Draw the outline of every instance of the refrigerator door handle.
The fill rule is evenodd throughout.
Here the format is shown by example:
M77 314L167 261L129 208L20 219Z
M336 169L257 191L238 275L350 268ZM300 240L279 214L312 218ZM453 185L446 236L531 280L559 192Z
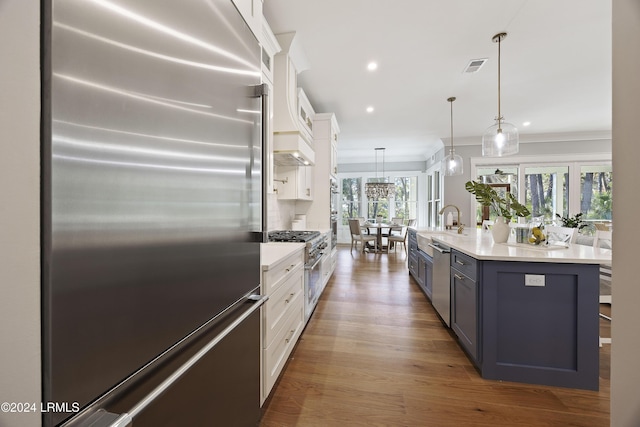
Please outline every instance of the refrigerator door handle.
M135 405L129 412L121 414L111 423L104 426L106 427L132 427L134 418L143 411L150 404L167 390L203 357L245 320L263 305L268 300L269 296L255 295L251 295L247 297L247 301L255 301L251 308L246 311L223 330L211 341L168 377L152 391Z

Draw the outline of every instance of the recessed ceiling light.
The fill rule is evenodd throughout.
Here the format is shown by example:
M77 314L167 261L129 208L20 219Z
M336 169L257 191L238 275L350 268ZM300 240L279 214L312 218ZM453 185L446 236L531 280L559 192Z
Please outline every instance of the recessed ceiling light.
M374 111L374 107L372 106L368 106L366 109L366 110L368 113L372 113Z
M367 65L367 69L370 71L373 71L377 69L378 65L376 62L371 62Z
M529 126L531 123L532 122L527 121L525 122L524 122L521 124L525 127Z

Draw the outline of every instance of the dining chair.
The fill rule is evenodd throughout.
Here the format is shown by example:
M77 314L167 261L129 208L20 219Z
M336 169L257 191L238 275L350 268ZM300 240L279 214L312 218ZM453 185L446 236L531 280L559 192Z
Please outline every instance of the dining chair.
M389 231L390 236L391 235L395 235L397 236L402 234L402 226L400 226L404 224L404 219L400 217L393 217L391 220L391 224L394 225L398 224L398 226L396 227L391 227Z
M368 235L362 233L362 229L360 225L359 219L355 218L353 219L349 219L349 225L351 236L351 254L355 245L357 250L357 243L360 242L362 246L362 252L365 252L366 242L374 242L374 246L377 251L377 235Z
M387 252L388 254L392 241L394 244L394 252L397 252L397 246L403 243L405 252L407 252L407 242L406 244L407 237L407 233L408 227L403 225L400 235L392 235L388 236Z
M599 303L612 305L612 298L611 294L612 284L612 270L611 265L605 264L600 264L600 286ZM593 248L603 248L612 249L612 231L596 230L593 241ZM611 344L611 338L606 338L600 337L600 347L603 344ZM602 313L599 313L599 316L609 321L613 318Z
M415 219L409 219L407 222L407 226L410 227L414 227L415 225L417 220Z
M574 244L578 236L577 230L579 229L575 228L558 226L546 226L547 239L554 238L559 241Z

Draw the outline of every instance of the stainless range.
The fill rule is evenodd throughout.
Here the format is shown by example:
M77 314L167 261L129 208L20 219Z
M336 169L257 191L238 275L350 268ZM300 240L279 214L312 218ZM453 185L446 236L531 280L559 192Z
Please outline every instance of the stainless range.
M305 297L305 322L309 319L316 305L321 292L321 275L320 264L323 256L328 246L326 236L317 231L280 230L268 232L268 238L270 242L290 242L305 243L305 263L304 267L305 271L304 287Z

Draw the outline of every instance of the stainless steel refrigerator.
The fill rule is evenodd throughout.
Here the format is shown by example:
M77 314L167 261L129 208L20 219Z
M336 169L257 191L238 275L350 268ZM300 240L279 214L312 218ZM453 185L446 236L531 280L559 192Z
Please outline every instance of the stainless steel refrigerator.
M260 344L259 245L262 240L262 114L260 46L230 0L55 0L43 2L42 240L43 254L43 395L43 425L105 425L164 426L256 425L259 421Z

